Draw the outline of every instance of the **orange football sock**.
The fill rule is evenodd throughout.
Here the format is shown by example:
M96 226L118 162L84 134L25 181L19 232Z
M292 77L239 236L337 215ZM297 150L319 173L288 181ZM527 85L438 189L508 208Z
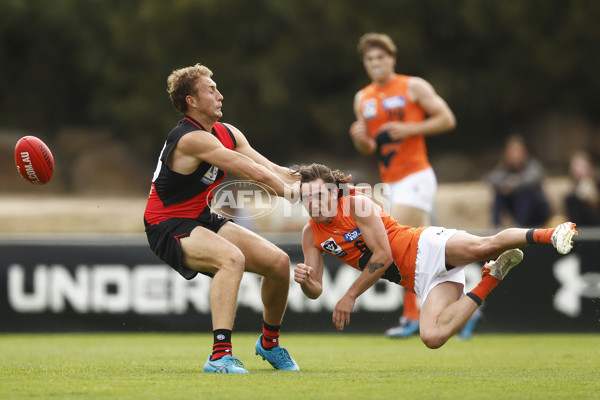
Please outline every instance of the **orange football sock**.
M484 269L484 274L480 283L470 292L466 295L473 299L479 306L491 292L498 284L500 281L492 276L487 274ZM472 297L475 296L476 298Z
M546 229L537 229L533 231L533 239L535 243L542 243L551 244L551 239L552 235L554 232L555 228L548 228Z
M420 312L417 303L418 298L416 294L408 290L404 290L404 298L403 311L402 316L407 319L410 320L418 321L420 317Z

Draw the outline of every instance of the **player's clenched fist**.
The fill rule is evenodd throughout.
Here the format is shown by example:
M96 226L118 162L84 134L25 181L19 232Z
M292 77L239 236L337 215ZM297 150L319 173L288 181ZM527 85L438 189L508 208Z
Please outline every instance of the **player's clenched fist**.
M307 282L309 278L313 271L313 268L304 264L300 263L294 268L294 280L298 283L302 284Z

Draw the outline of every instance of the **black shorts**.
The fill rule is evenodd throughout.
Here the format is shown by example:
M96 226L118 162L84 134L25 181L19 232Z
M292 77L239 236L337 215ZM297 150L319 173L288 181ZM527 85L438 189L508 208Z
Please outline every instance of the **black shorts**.
M194 228L201 226L213 232L217 233L224 224L232 220L211 212L207 208L197 219L183 218L173 218L162 221L159 224L151 225L144 221L146 228L145 230L150 247L157 256L186 279L190 280L200 273L183 265L183 256L179 240L189 236ZM206 275L212 277L214 274L199 272Z

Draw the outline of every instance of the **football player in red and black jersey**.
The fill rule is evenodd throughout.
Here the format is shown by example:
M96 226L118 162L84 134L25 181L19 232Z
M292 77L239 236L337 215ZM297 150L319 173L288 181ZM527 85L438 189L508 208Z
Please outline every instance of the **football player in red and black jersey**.
M197 64L176 70L168 78L168 92L174 106L184 116L168 135L156 168L144 216L147 237L151 248L160 258L188 280L200 273L211 276L210 302L214 339L213 351L204 365L204 372L247 373L240 361L232 355L231 335L236 311L238 291L243 272L247 271L262 275L261 297L264 305L262 333L255 346L256 353L271 363L275 369L298 370L298 365L279 344L279 332L286 306L290 279L289 256L267 240L211 211L209 206L214 188L224 179L226 172L241 178L267 185L280 196L291 190L296 179L288 169L274 164L252 148L243 133L231 125L220 122L223 97L212 78L212 72L205 66Z

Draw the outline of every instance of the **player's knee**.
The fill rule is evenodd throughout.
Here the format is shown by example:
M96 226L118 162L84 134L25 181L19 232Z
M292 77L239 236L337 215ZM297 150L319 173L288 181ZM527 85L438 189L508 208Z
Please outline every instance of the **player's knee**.
M281 250L277 249L275 253L270 254L264 261L260 274L271 281L284 282L289 282L290 278L290 261L289 257L286 253Z
M290 277L290 259L288 255L283 251L279 250L276 255L274 264L275 268L273 273L281 280L289 281Z
M234 248L221 258L220 263L218 267L219 270L238 275L242 275L244 271L245 267L245 257L241 250Z
M430 349L437 349L443 346L447 342L448 338L436 332L425 332L421 331L421 339L426 346Z

